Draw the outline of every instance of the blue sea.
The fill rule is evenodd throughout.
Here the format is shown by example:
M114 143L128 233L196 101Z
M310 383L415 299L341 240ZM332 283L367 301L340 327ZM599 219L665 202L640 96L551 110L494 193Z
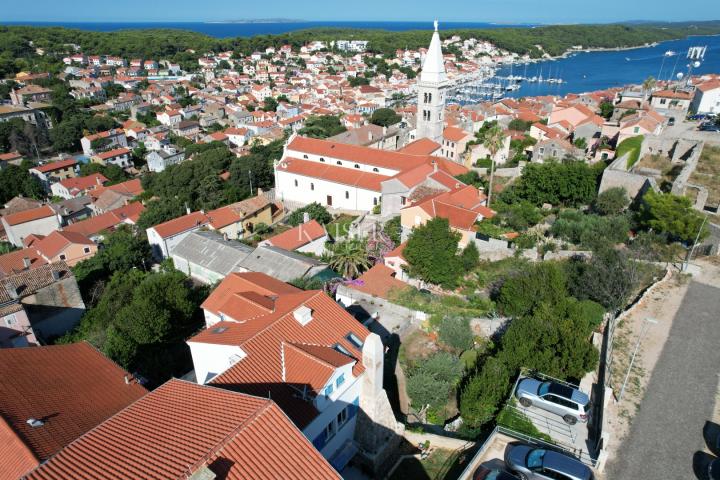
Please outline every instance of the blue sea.
M691 69L693 75L707 73L720 73L720 36L697 36L684 39L662 42L656 46L628 50L576 53L567 58L524 65L513 65L512 74L527 77L561 78L565 82L561 84L537 83L523 83L520 90L507 93L510 97L520 97L546 95L563 95L569 93L581 93L632 84L641 84L649 75L661 80L677 79L677 73L688 74L689 70L687 55L688 48L695 46L708 46L705 58L700 67ZM498 70L498 76L508 76L512 70L508 67ZM675 56L666 56L665 52L676 52Z
M521 89L506 94L513 97L545 95L562 95L573 92L580 93L641 82L650 75L665 81L680 72L688 74L687 49L692 46L708 46L705 62L692 73L720 73L720 36L704 36L664 42L656 46L619 51L577 53L567 58L524 65L513 66L512 74L528 77L538 76L560 78L565 82L561 84L537 83L522 83ZM166 28L190 30L218 38L241 37L270 34L279 34L303 29L325 27L370 29L380 29L392 31L421 30L432 30L432 22L404 22L337 21L333 22L249 23L186 23L182 22L170 23L156 22L136 23L34 22L3 22L8 25L57 26L107 32L127 29ZM533 25L519 25L466 22L440 22L441 29L477 28L529 27ZM510 74L510 68L503 68L497 74L505 77ZM667 50L677 52L676 56L665 56Z
M116 23L100 22L0 22L5 25L21 25L75 28L85 30L108 32L130 29L149 29L162 28L188 30L193 31L217 38L248 37L257 35L280 34L304 29L325 27L342 28L375 29L394 31L421 30L430 30L434 27L431 21L422 22L346 21L299 21L297 22L269 23L164 22L120 22ZM517 27L528 27L533 25L527 24L503 24L468 22L441 22L441 29L490 28Z

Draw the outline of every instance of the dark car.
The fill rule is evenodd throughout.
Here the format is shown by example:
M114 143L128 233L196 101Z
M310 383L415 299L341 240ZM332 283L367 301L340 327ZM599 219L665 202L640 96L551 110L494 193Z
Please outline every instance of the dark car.
M668 120L668 126L674 126L676 121L674 117L670 117Z
M708 476L709 480L720 480L720 459L716 458L708 464Z
M538 448L529 445L516 443L508 445L505 451L504 460L509 469L519 476L521 480L594 480L592 470L586 465L574 458L553 450Z
M475 471L473 475L473 480L520 480L516 476L509 473L501 469L495 468L488 468L483 466L479 466Z
M702 124L699 128L700 131L713 132L720 132L720 125L719 125L712 123L704 123L706 124Z

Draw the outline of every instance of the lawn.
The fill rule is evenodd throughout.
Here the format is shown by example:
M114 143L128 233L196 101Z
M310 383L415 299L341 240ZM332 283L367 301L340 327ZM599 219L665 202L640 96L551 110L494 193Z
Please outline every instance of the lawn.
M422 460L417 458L405 459L397 468L389 478L392 480L403 480L444 479L450 469L457 459L459 454L457 451L446 450L435 448L426 459Z
M349 231L350 226L353 221L359 217L346 214L340 214L330 223L326 227L328 232L333 238L337 238L346 237Z
M706 144L703 150L696 169L690 177L690 183L701 185L708 189L709 194L706 204L713 206L717 206L720 202L720 147Z
M630 154L627 160L627 168L630 168L638 161L643 140L644 140L644 136L640 135L626 139L618 145L616 152L616 158L619 158L628 153Z

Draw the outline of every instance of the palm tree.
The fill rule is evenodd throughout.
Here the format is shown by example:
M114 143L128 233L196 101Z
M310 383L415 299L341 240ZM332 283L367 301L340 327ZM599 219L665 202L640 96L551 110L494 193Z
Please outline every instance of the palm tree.
M504 141L504 133L500 125L496 124L487 130L484 135L483 145L490 151L491 155L490 182L489 182L487 206L490 207L490 205L492 194L494 171L495 161L495 157L498 151L503 147Z
M657 83L656 79L654 77L650 76L646 78L642 85L643 91L646 96L648 92L650 92L656 87Z
M372 263L367 254L365 242L358 239L349 239L344 241L335 243L330 249L332 255L329 264L330 267L346 278L355 278L372 265Z

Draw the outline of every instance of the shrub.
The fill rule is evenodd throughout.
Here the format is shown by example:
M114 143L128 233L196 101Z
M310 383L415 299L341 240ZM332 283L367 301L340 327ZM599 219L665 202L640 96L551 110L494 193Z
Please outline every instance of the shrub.
M422 360L409 370L407 382L407 392L416 408L421 408L426 405L430 405L435 410L442 408L448 400L452 389L455 387L463 371L463 365L458 358L446 352L438 352Z
M332 221L332 217L325 207L316 202L314 202L297 210L296 210L287 217L287 223L293 226L297 226L303 223L304 219L304 213L308 213L310 218L315 220L322 224L326 224Z
M630 222L627 216L619 215L602 217L594 214L587 214L574 210L567 210L562 212L550 230L553 235L585 248L596 249L608 244L618 244L627 240L630 227Z
M627 192L624 187L613 187L599 194L595 201L593 206L595 211L602 215L617 215L623 212L628 206L630 202Z
M471 378L463 390L460 397L460 411L464 422L471 426L480 426L492 420L497 412L499 404L506 398L510 388L511 374L506 364L494 357L489 357L478 374Z
M526 269L508 278L501 287L497 300L498 306L503 313L510 316L517 317L529 314L539 305L543 302L553 304L560 302L567 294L566 284L567 280L565 272L556 262L545 262L530 266Z
M460 352L472 348L473 344L473 335L468 318L462 317L458 317L446 316L441 322L439 326L439 337L440 341L457 352Z

